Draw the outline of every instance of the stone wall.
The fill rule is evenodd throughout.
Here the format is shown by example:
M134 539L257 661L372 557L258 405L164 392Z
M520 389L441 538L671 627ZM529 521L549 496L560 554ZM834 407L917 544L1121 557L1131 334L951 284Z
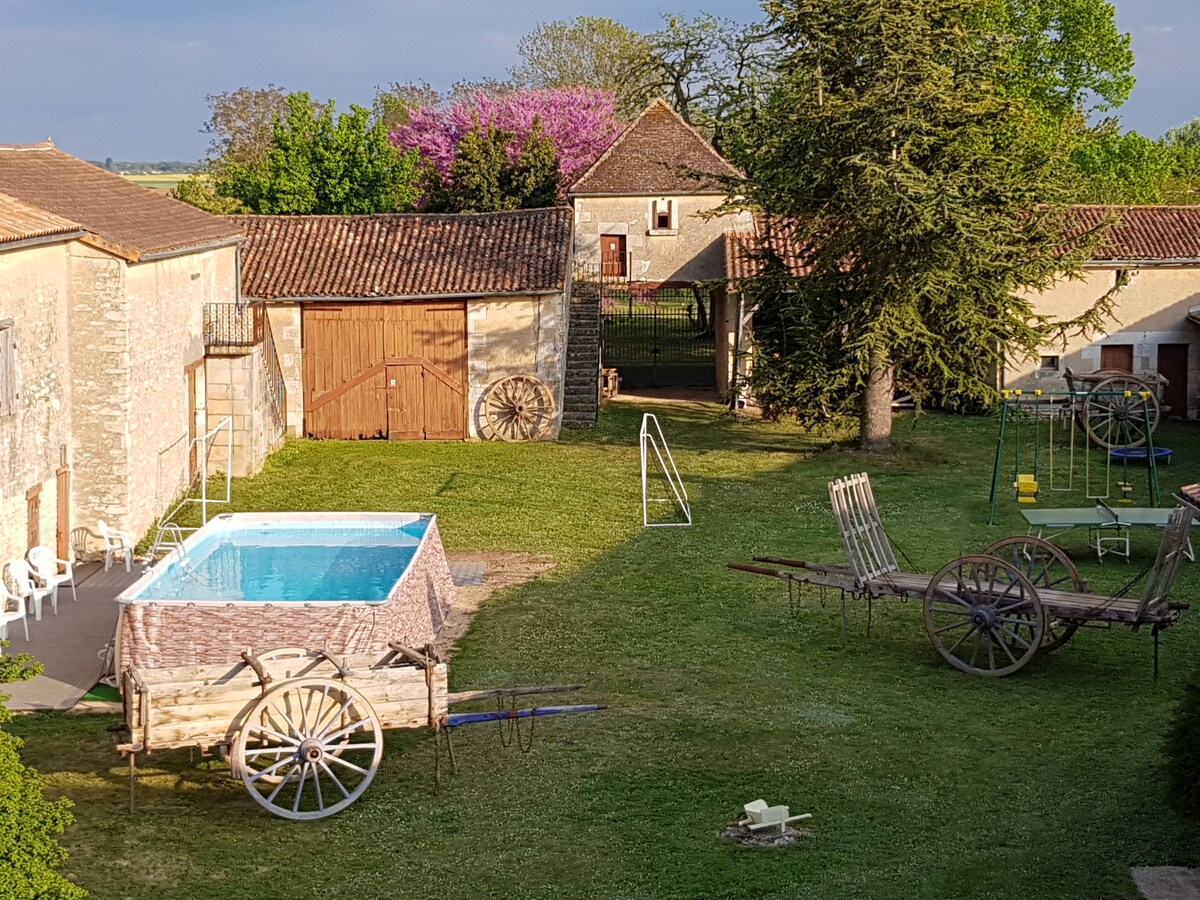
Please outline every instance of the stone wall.
M238 355L209 356L205 363L208 399L206 431L216 428L226 416L230 416L232 431L232 474L239 477L252 475L259 471L265 458L282 444L283 432L276 420L268 393L268 385L264 373L264 345L254 346L251 352ZM208 471L225 470L227 447L225 435L221 434L208 458Z
M1117 296L1114 313L1115 319L1106 326L1103 334L1069 336L1065 348L1060 341L1049 344L1041 351L1045 355L1058 357L1059 370L1044 370L1039 359L1015 361L1006 368L1004 386L1012 388L1058 390L1066 386L1061 372L1067 367L1080 374L1100 369L1101 347L1105 344L1130 344L1134 346L1134 368L1136 373L1151 373L1157 370L1157 344L1188 344L1188 418L1194 418L1200 409L1200 328L1187 320L1188 309L1200 304L1200 268L1149 267L1132 271L1130 281ZM1083 280L1061 282L1049 291L1031 296L1035 310L1059 320L1078 316L1114 285L1118 271L1112 268L1088 267Z
M234 303L237 298L235 248L230 248L129 265L126 280L129 346L127 350L129 381L127 512L119 525L140 536L180 495L187 484L189 439L187 366L204 359L203 312L205 303Z
M676 206L676 234L650 234L651 197L575 197L575 262L577 266L598 268L600 264L600 235L625 235L629 260L629 279L636 281L698 281L725 278L725 266L722 233L729 230L750 231L754 228L749 213L706 219L701 215L720 205L724 198L713 196L679 196L670 198Z
M12 319L16 346L17 403L14 413L0 417L0 565L11 558L23 556L28 547L27 491L41 485L39 541L54 548L57 522L56 475L65 451L69 461L71 425L71 383L68 353L67 305L67 243L59 243L23 248L0 253L0 323Z
M304 415L301 343L301 307L299 303L271 303L266 306L270 327L274 338L277 356L284 379L287 395L286 430L288 434L303 435Z
M73 493L73 521L93 528L100 517L120 528L128 521L128 442L130 401L129 314L125 289L125 261L76 242L71 245L68 265L70 305L69 345L72 387L71 398Z
M561 425L566 356L567 318L566 302L563 294L507 298L486 298L467 301L467 342L469 435L473 438L481 437L479 428L482 403L487 388L497 380L514 375L535 375L549 386L554 393L557 415L549 439L557 438Z

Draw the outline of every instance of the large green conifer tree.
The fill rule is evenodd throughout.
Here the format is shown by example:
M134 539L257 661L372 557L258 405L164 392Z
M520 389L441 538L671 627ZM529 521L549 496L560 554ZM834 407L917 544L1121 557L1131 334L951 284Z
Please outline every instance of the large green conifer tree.
M857 416L864 449L886 449L890 443L893 389L954 403L988 402L995 372L1005 358L1034 353L1057 325L1036 316L1025 292L1049 286L1056 277L1078 271L1089 240L1077 240L1063 253L1066 217L1063 148L1028 101L1003 87L1014 72L1006 38L974 23L975 0L776 0L767 4L787 53L778 86L752 132L743 193L753 206L787 221L789 239L810 274L795 278L772 266L756 287L761 302L755 325L760 354L755 369L756 390L770 413L793 412L808 421ZM1103 300L1076 327L1095 323L1107 305Z

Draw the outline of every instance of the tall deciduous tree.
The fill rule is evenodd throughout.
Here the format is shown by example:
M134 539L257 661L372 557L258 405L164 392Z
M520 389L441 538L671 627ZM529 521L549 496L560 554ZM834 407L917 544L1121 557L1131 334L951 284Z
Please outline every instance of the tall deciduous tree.
M646 37L607 17L581 16L571 20L561 20L542 24L521 39L517 48L523 62L510 70L513 81L525 89L585 87L612 93L617 99L617 113L623 118L634 118L656 95L656 58L653 45Z
M1073 110L1112 109L1121 105L1134 87L1132 71L1134 62L1130 35L1118 32L1111 0L986 0L969 14L972 26L1011 36L1004 51L1012 73L1004 82L1004 88L1060 115Z
M271 142L261 163L231 163L213 177L216 194L240 200L250 212L265 214L363 214L411 209L418 195L416 153L397 153L382 122L372 122L369 110L352 104L347 114L336 115L333 100L321 107L315 106L306 92L288 94L286 113L275 118Z
M208 95L206 99L211 109L210 119L202 130L212 136L206 161L211 168L219 168L225 164L254 165L263 159L271 143L275 118L286 114L288 93L282 88L271 84L264 88L241 87L235 90Z
M955 402L988 402L993 396L989 376L1010 357L1034 354L1055 325L1038 317L1023 292L1049 286L1056 277L1077 271L1088 250L1086 238L1063 251L1069 220L1056 202L1065 196L1061 147L1036 125L1044 118L1027 101L1003 89L1015 71L1005 38L971 22L976 0L842 0L837 4L795 0L772 0L767 7L787 52L776 91L758 123L750 178L740 188L754 205L788 220L793 248L811 272L802 279L770 267L758 287L763 301L755 324L760 352L755 372L759 394L772 412L790 411L811 422L832 416L858 417L864 449L889 447L894 387ZM1086 327L1105 312L1106 299L1073 324Z
M552 143L558 163L558 186L560 193L604 150L621 129L614 112L614 99L610 93L583 88L564 88L528 91L502 95L476 94L468 100L454 101L449 106L425 108L413 111L408 122L393 131L392 140L401 150L418 150L422 163L436 172L433 184L451 179L450 169L466 136L493 127L513 135L508 152L514 159L520 155L536 123L538 132Z

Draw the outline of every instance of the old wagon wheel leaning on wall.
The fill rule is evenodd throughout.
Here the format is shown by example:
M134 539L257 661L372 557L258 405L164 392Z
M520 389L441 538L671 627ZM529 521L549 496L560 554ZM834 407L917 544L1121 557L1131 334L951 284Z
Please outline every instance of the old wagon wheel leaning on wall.
M273 814L289 819L312 820L335 814L353 803L372 782L383 754L383 737L379 718L363 694L336 679L306 678L283 684L263 695L243 722L232 751L234 771L238 773L253 799Z
M1077 592L1081 593L1089 591L1089 586L1066 553L1046 540L1031 536L1010 536L994 542L985 549L984 554L1004 560L1022 573L1035 588ZM1050 653L1067 643L1079 628L1079 621L1047 617L1040 649L1040 653Z
M1097 382L1085 395L1079 412L1079 423L1099 446L1108 449L1119 447L1137 447L1145 443L1157 426L1160 415L1160 409L1156 386L1145 380L1127 373L1116 373Z
M1025 575L1010 563L993 556L971 555L952 560L931 578L924 599L924 621L928 635L941 655L956 668L968 673L986 677L1002 677L1018 671L1038 652L1045 628L1045 615L1036 590Z
M484 437L508 441L530 441L539 440L549 435L556 417L556 405L553 390L544 382L535 376L517 375L498 380L488 387L481 401L481 432Z

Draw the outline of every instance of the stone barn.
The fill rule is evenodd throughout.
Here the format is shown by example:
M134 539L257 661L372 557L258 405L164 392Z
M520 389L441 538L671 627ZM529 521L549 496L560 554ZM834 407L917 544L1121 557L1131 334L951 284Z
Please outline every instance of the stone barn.
M287 389L289 431L314 438L371 439L555 438L561 425L570 285L573 214L567 207L477 214L393 214L358 216L232 216L248 237L242 255L242 293L247 302L264 302Z

